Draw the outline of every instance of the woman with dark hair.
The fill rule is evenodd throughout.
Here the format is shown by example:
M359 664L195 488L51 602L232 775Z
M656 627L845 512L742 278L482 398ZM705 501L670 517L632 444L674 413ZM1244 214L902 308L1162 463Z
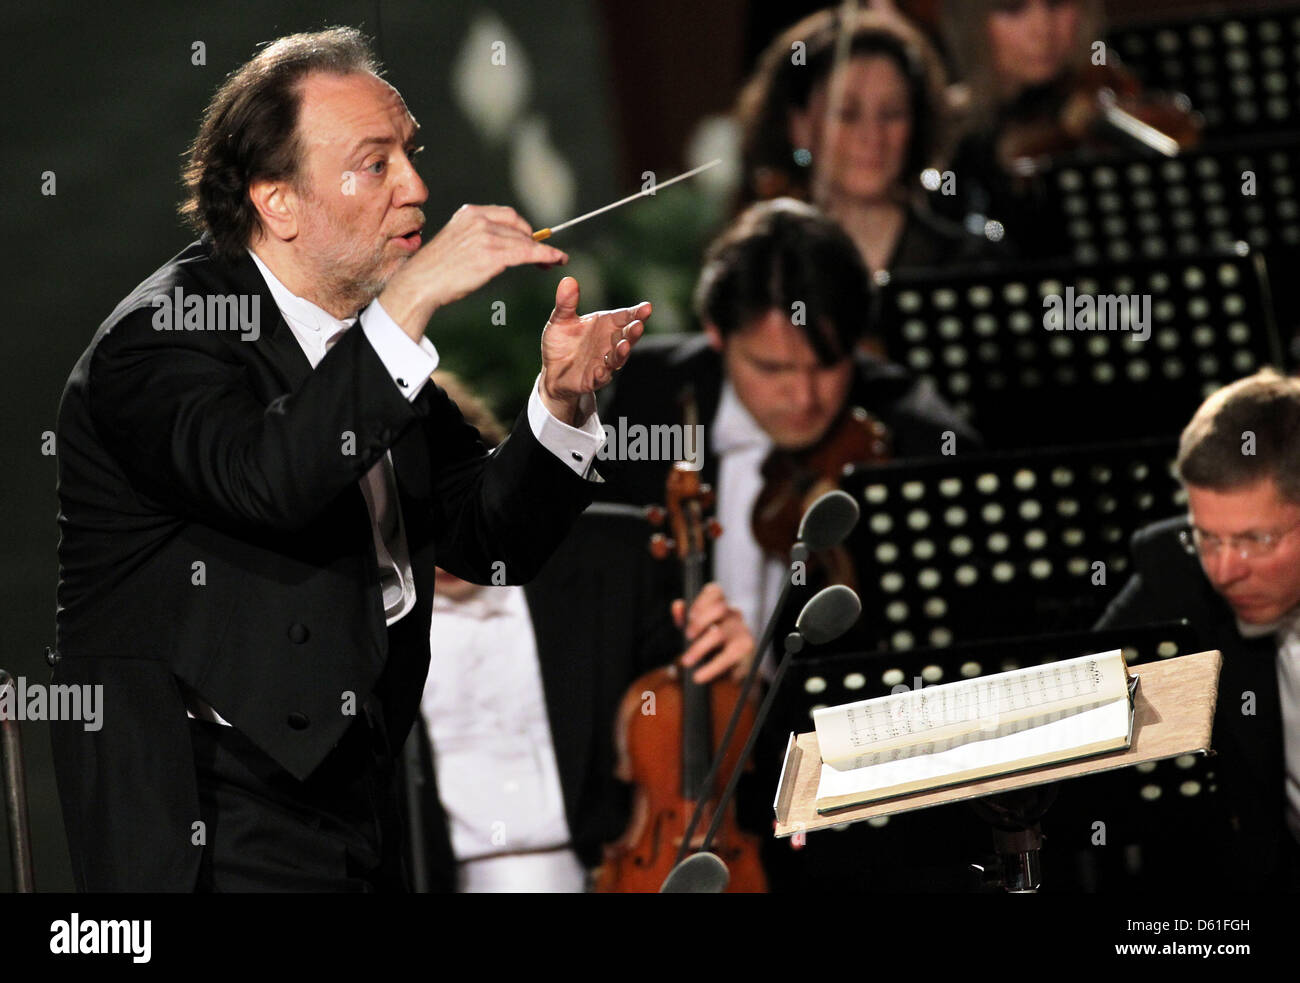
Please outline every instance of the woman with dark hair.
M944 0L941 26L959 75L967 121L978 127L992 126L1001 118L1022 116L1029 108L1024 102L1049 95L1067 95L1092 64L1092 43L1100 38L1102 15L1100 0Z
M857 12L846 26L840 11L827 8L788 28L767 47L740 98L745 203L787 195L810 201L837 220L853 240L877 282L890 271L908 267L933 266L978 255L983 241L928 213L919 184L922 171L937 163L936 136L943 126L944 73L939 59L926 38L900 18L873 12Z
M944 0L942 22L946 44L961 80L952 90L952 105L961 119L959 143L951 162L958 194L954 211L969 222L997 221L1023 254L1039 256L1063 251L1066 245L1051 221L1043 216L1032 177L1053 161L1083 152L1135 149L1130 138L1104 124L1109 92L1122 107L1173 136L1181 146L1194 141L1200 122L1182 99L1153 99L1143 95L1135 79L1123 69L1102 40L1103 14L1101 0Z

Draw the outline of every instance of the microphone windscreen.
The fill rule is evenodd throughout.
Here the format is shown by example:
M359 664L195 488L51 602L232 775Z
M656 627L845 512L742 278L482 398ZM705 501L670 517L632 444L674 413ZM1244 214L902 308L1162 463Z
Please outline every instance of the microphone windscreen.
M841 490L832 490L822 495L808 507L800 523L798 538L814 551L838 546L855 526L859 517L859 508L853 497Z
M861 612L861 602L853 590L843 585L833 585L819 592L805 604L796 621L796 629L811 644L822 645L834 640L844 634L857 620Z
M688 857L672 869L660 889L660 893L723 893L729 882L729 871L721 859L711 852L702 852Z

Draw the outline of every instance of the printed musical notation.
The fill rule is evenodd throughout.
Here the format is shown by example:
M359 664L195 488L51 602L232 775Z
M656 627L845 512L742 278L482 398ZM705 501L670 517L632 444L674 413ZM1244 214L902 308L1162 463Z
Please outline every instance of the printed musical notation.
M856 750L884 742L949 727L986 721L990 727L1006 716L1018 716L1031 709L1047 715L1064 704L1077 702L1080 697L1101 694L1103 676L1096 659L1079 662L1054 663L991 677L968 680L946 686L911 691L844 708L849 746Z

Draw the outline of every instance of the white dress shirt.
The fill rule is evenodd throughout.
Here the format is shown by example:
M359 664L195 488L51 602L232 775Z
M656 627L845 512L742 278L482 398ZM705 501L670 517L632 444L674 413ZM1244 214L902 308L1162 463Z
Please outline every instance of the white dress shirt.
M416 399L439 362L437 350L426 337L417 344L394 322L376 299L355 317L339 320L312 302L292 293L250 248L249 253L267 285L275 303L313 369L324 359L329 348L359 320L367 339L400 390L410 400ZM391 625L413 609L416 594L390 452L386 452L359 482L370 515L387 625ZM580 429L567 425L550 414L540 398L540 373L530 396L527 419L539 442L579 475L586 475L605 437L594 410ZM229 725L214 708L191 696L189 715Z
M718 457L717 516L725 533L714 547L714 577L732 605L740 611L754 636L758 640L775 606L789 569L789 563L765 554L752 533L752 512L763 484L761 468L774 443L740 401L730 381L726 381L721 392L719 407L711 426L711 446ZM771 659L765 656L764 665L769 666Z
M457 601L435 594L430 635L434 653L420 705L431 741L437 785L458 866L458 889L467 892L582 892L587 872L572 850L559 775L547 713L534 634L524 591L518 586L480 587L470 597Z
M1288 826L1296 841L1300 843L1300 612L1293 612L1277 622L1266 625L1253 625L1238 621L1238 630L1246 639L1274 634L1278 643L1276 667L1283 732L1285 771L1286 815Z

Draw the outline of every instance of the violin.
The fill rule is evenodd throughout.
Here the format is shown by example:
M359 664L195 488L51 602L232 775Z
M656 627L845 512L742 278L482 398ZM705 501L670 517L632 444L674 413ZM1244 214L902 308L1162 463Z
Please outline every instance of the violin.
M723 728L740 698L740 684L726 676L704 685L693 680L693 669L674 665L649 672L632 683L621 702L616 721L617 777L635 786L632 817L624 836L608 847L594 881L597 893L657 892L672 869L692 815L702 798L707 804L691 846L701 847L721 789L704 787ZM650 521L662 522L666 511L673 537L657 532L651 541L652 552L661 559L675 553L682 566L687 611L704 586L708 544L721 530L705 513L713 504L713 490L700 482L699 474L678 462L667 480L665 509L651 511ZM731 872L727 893L765 893L768 888L760 861L759 838L738 828L732 803L711 847ZM730 774L737 765L741 749L732 741L719 773ZM739 726L752 730L755 715L752 704L744 708Z
M1204 122L1185 96L1145 92L1131 73L1111 65L1089 65L1069 78L1044 111L1006 122L996 140L995 155L1002 169L1015 177L1032 177L1048 167L1055 158L1083 151L1106 151L1131 141L1166 157L1173 157L1198 143Z
M809 506L824 493L839 487L839 481L845 470L854 466L886 463L892 458L892 437L885 424L860 407L849 405L816 444L800 451L774 450L762 465L763 485L751 515L751 524L754 537L767 553L787 559L791 545L797 537L800 520ZM842 546L813 555L812 559L823 567L826 581L856 587L856 577L852 561Z

